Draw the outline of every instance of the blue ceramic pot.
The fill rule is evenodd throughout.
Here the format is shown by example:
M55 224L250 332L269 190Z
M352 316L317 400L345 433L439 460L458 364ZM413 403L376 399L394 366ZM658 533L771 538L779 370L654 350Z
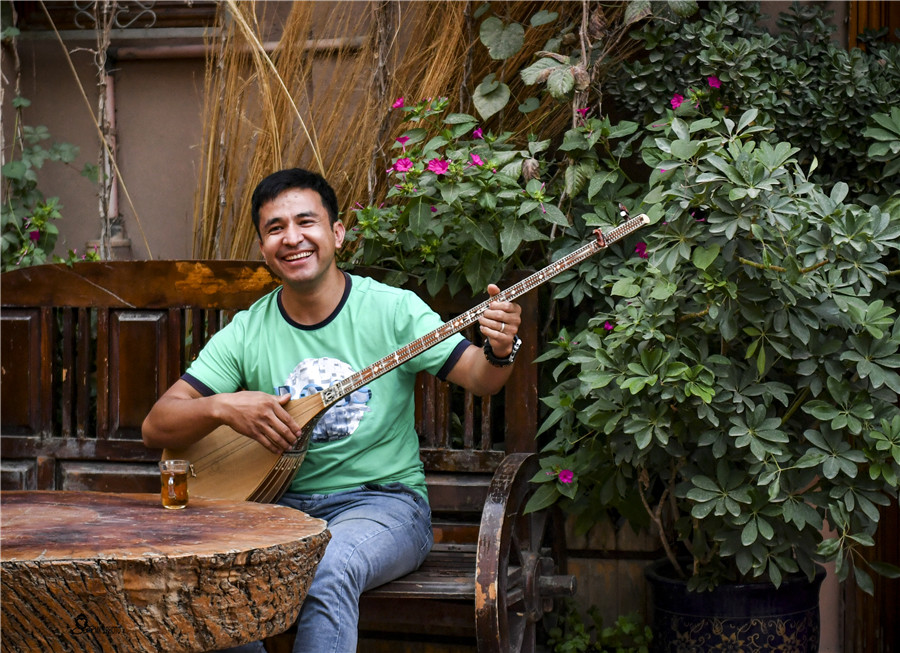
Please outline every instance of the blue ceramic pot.
M824 568L818 566L814 580L810 582L805 575L786 577L778 589L768 582L725 584L707 592L688 592L685 581L675 578L669 560L660 560L649 566L644 573L652 593L651 623L653 630L653 652L658 653L704 653L708 651L721 651L747 653L777 652L782 653L818 653L820 623L819 614L819 589L825 574Z

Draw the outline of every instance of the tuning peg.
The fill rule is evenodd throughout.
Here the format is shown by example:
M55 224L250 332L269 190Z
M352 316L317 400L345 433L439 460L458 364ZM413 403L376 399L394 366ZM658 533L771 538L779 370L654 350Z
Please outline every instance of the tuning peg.
M629 215L627 209L623 203L619 203L619 209L621 220L624 222L629 219Z

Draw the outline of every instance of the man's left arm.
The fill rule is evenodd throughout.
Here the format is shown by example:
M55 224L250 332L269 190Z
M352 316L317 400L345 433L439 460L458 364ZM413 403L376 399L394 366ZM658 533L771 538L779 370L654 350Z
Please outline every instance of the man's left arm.
M473 345L467 348L447 376L447 380L463 387L479 396L494 394L500 390L509 378L513 365L504 365L490 362L482 348ZM480 330L483 337L489 340L492 354L495 361L503 361L509 357L512 352L521 320L521 307L514 302L494 301L479 319ZM500 291L499 287L492 284L488 286L488 294L495 297Z

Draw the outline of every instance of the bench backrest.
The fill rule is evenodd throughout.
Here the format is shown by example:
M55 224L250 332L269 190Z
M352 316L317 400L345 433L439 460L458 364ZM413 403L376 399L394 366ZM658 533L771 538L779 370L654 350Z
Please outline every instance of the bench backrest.
M140 434L141 423L156 399L176 380L206 341L232 315L278 285L263 263L238 261L129 261L44 265L0 274L0 331L2 371L0 429L2 448L2 488L153 492L158 488L156 465L160 452L144 448ZM417 389L417 424L434 512L480 512L489 479L506 452L534 452L537 415L537 372L533 363L538 341L537 300L533 292L517 300L523 305L522 351L505 391L483 400L422 374ZM485 299L444 293L433 299L421 288L413 288L447 320ZM477 344L482 340L471 327L467 334Z

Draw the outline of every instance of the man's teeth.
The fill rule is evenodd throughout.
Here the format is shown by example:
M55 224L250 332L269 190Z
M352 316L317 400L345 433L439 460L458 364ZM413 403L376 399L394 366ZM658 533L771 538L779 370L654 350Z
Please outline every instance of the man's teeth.
M296 254L290 255L285 257L285 260L292 261L301 259L306 258L312 255L312 252L308 251L307 252L303 252Z

